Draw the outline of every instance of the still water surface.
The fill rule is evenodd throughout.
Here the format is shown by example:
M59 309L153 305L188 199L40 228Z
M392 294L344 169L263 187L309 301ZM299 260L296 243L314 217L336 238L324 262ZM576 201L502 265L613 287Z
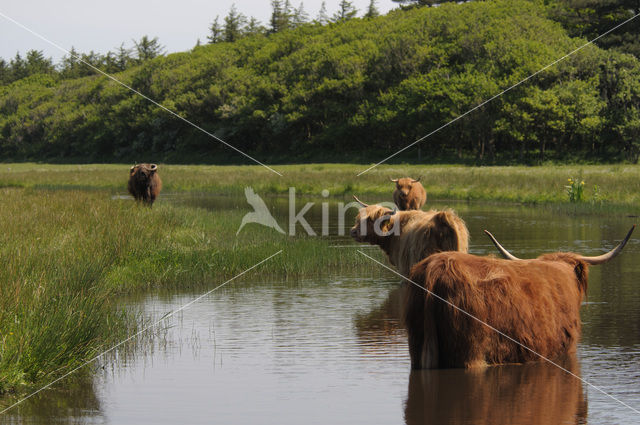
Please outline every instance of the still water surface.
M166 322L164 329L130 349L104 359L91 377L70 380L35 397L0 418L0 423L46 424L50 423L107 424L359 424L562 424L615 424L640 423L640 415L547 362L493 367L478 371L452 370L410 371L405 332L399 321L403 291L398 279L374 264L367 278L353 274L283 282L266 279L257 271L215 292ZM562 366L640 411L640 239L637 234L620 257L606 265L591 268L588 297L582 309L583 337L576 356L560 360ZM613 247L626 233L634 218L621 217L572 216L529 207L480 204L450 203L466 221L471 233L471 252L478 254L495 253L481 231L488 228L517 256L529 258L549 251L570 250L593 256ZM158 318L195 298L198 294L155 295L138 302L148 316ZM227 200L203 196L171 200L211 208L245 208L240 200ZM341 246L352 242L333 235L327 243ZM319 209L309 216L314 227L319 227ZM282 210L276 216L286 224Z

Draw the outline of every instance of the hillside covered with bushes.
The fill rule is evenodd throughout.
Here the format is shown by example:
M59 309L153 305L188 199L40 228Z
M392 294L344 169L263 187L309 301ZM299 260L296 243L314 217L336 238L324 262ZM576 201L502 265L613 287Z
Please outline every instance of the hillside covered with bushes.
M233 41L198 46L188 52L162 55L115 73L114 77L247 153L269 162L328 160L353 161L376 161L425 135L584 44L587 39L569 36L568 28L552 16L558 11L540 1L498 0L396 10L384 16L352 19L328 24L311 23L278 33L252 35ZM640 153L640 67L636 56L591 45L548 69L420 143L421 161L536 162L544 160L637 161ZM247 162L244 158L208 136L104 76L94 75L63 79L55 73L37 73L0 86L0 161L24 159L106 161L212 161ZM417 147L408 150L396 159L417 161Z

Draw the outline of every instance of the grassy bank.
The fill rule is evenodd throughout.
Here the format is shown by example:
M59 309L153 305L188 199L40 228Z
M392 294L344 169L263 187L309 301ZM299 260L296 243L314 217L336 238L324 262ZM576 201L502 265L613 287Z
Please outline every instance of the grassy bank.
M160 199L153 209L138 207L132 202L114 195L125 193L128 165L80 165L0 164L0 304L0 392L23 389L34 383L49 382L134 330L138 321L118 303L122 295L158 288L181 289L209 287L237 274L281 249L283 253L261 266L258 272L284 278L345 270L371 273L371 265L353 250L332 249L326 239L281 235L273 230L255 225L235 236L243 215L250 209L204 209L197 205ZM387 178L408 175L421 176L431 199L468 199L538 203L561 208L575 208L568 201L565 187L569 176L586 181L582 211L640 212L640 166L535 167L381 166L360 177L355 176L366 166L320 164L279 166L282 178L259 166L160 166L165 196L185 191L243 195L244 186L252 186L258 194L284 194L293 186L298 194L317 197L325 189L338 198L359 194L368 202L390 200L392 185ZM590 203L596 183L600 193L599 202Z
M235 237L244 211L209 211L199 208L159 202L153 209L138 207L131 200L115 199L104 190L57 190L37 188L5 187L0 190L0 291L0 392L27 390L30 385L49 382L134 331L138 321L134 312L125 312L118 302L122 295L157 288L181 289L211 287L245 270L280 250L284 251L260 267L256 273L276 275L284 278L326 270L337 271L366 265L356 252L342 252L328 247L326 241L307 237L291 238L255 225ZM248 274L246 278L253 279L256 275Z
M369 167L363 165L339 164L286 165L274 167L284 176L279 176L260 166L193 166L160 164L160 173L164 182L164 192L203 191L221 194L233 194L242 195L244 187L251 186L259 194L286 194L289 187L295 187L298 195L318 196L326 188L332 195L350 197L352 193L366 195L371 202L389 200L393 187L387 178L403 176L420 176L430 199L475 200L557 204L568 203L566 188L569 177L585 182L584 201L594 201L594 185L598 186L598 200L605 209L617 207L631 209L636 212L640 210L640 166L628 165L536 166L486 167L397 165L381 165L359 177L356 175ZM0 164L0 187L17 187L59 189L105 190L111 193L125 193L128 165L56 165L26 163L22 164Z

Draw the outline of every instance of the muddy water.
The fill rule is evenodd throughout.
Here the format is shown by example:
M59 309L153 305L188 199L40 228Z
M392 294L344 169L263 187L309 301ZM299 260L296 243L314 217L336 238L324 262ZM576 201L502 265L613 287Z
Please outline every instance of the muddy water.
M167 322L163 330L134 348L102 360L94 374L81 379L69 379L54 389L45 391L0 418L0 423L211 424L297 424L301 423L468 424L640 423L640 415L617 401L613 397L640 411L640 235L636 235L619 258L608 264L591 268L588 299L582 309L583 337L576 356L558 360L563 367L612 396L605 395L555 366L545 363L493 367L479 371L447 370L410 372L405 332L399 322L402 295L397 278L372 263L373 278L352 275L284 282L265 280L257 272L222 288ZM623 216L610 217L574 216L528 207L479 204L451 204L465 219L472 235L472 251L477 254L495 252L481 232L489 228L516 256L529 257L555 250L571 250L594 256L615 245L634 221ZM153 295L140 302L147 314L158 317L186 303L199 294L176 294L168 296ZM242 201L201 196L171 200L211 208L239 208L239 220L244 211ZM287 209L276 201L275 215L284 227ZM319 229L321 210L317 207L308 217L315 228ZM338 246L351 242L334 234L327 242Z

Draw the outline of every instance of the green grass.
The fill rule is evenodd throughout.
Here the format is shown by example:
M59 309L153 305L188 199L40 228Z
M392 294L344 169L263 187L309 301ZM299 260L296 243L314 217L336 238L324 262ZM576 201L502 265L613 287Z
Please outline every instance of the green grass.
M420 176L430 199L474 200L561 204L569 202L566 191L567 179L571 177L585 181L584 199L588 202L592 199L594 185L599 186L600 202L605 207L630 207L637 211L640 206L640 165L598 165L479 167L456 166L382 165L358 177L367 166L347 164L315 164L274 166L276 170L282 173L281 177L260 166L211 166L161 165L160 170L166 192L203 191L221 194L242 194L244 186L251 186L260 194L286 194L289 187L295 187L298 194L317 196L326 188L334 196L350 197L352 193L367 195L367 200L374 202L391 199L393 187L387 178L402 176ZM58 165L24 163L20 164L0 164L0 187L22 187L60 189L105 190L112 193L125 192L129 165Z
M339 252L320 239L304 237L291 238L255 225L235 236L244 211L212 211L160 202L152 209L139 206L128 200L113 200L110 194L102 190L59 190L11 187L0 189L0 281L0 392L26 390L33 384L49 382L135 330L138 319L135 312L126 313L119 302L124 294L139 293L158 288L185 290L212 287L243 271L280 250L284 252L261 266L255 273L276 275L283 279L324 270L337 271L365 267L365 262L355 251Z
M139 315L124 311L123 295L159 289L181 290L213 287L282 249L283 253L264 264L255 273L285 278L329 272L352 271L371 273L370 263L353 251L331 248L326 239L283 235L255 224L235 237L245 209L206 209L160 199L152 209L141 207L128 200L112 199L113 195L126 192L128 165L55 165L22 163L0 165L0 308L0 391L21 391L35 384L49 382L134 331L141 321ZM243 195L244 186L252 186L258 194L285 194L292 185L300 195L318 197L325 188L335 197L349 199L353 192L369 203L390 200L393 186L388 177L421 176L429 198L539 203L571 213L640 212L640 167L628 165L517 167L410 166L380 166L359 178L355 175L367 167L341 164L278 165L282 178L259 166L159 166L165 193L200 192ZM584 203L570 203L565 186L569 177L585 180ZM593 185L599 186L599 202L591 202Z

